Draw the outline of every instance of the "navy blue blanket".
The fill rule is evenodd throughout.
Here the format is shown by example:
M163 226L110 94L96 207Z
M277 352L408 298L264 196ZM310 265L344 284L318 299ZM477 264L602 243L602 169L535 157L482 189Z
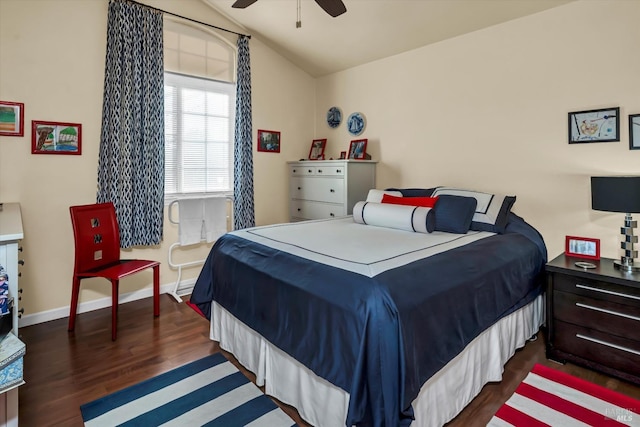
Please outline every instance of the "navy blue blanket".
M546 261L546 250L540 233L512 213L505 234L496 235L369 277L312 261L229 234L216 241L192 292L191 301L210 317L211 301L215 300L237 318L320 376L351 394L346 425L370 426L408 426L413 418L411 404L423 384L484 330L501 318L528 303L541 293L543 268Z

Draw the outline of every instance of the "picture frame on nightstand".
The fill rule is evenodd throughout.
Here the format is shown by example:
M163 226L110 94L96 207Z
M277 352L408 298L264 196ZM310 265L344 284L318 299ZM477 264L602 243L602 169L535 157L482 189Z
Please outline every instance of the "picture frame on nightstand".
M571 257L598 260L600 259L600 240L586 237L566 236L565 247L565 255Z

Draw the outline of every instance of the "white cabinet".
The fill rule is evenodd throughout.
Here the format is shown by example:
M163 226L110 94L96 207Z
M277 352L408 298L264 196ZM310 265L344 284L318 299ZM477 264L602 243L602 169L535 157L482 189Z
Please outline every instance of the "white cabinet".
M330 218L352 214L353 207L356 202L366 199L369 190L375 187L375 170L377 162L365 160L322 160L318 161L304 161L288 162L289 173L290 215L290 221Z
M12 336L7 336L0 344L3 350L0 354L6 352L10 343L18 346L22 345L20 351L16 351L12 356L19 356L17 361L12 359L11 365L5 367L2 360L0 364L4 369L11 369L14 373L18 367L21 375L22 369L22 356L24 352L24 345L16 338L18 334L19 299L21 291L18 284L19 274L19 264L24 263L19 258L19 253L22 248L18 245L23 237L23 232L20 207L18 203L2 203L0 213L0 263L7 272L9 280L9 294L13 299L13 324ZM18 391L17 386L21 384L21 381L14 384L8 389L0 394L0 426L18 426ZM4 361L10 359L3 356ZM3 389L2 383L0 389Z

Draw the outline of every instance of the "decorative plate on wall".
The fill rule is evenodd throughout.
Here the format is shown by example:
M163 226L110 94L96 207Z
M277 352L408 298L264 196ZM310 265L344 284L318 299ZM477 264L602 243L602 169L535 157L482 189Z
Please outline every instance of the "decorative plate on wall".
M337 107L332 107L328 110L327 115L327 121L328 125L332 128L335 128L339 126L342 120L342 114L341 110Z
M359 112L355 112L350 115L347 121L347 125L349 133L355 136L360 135L364 130L366 125L364 115Z

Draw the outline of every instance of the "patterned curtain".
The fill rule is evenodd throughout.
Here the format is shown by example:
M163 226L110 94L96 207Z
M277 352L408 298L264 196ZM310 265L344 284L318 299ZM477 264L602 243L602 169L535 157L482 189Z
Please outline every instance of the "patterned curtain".
M250 57L248 37L240 35L237 42L238 50L235 133L234 156L234 229L241 229L255 226L254 205L253 174L252 143L252 122Z
M119 223L122 249L140 245L157 245L162 241L164 197L164 76L163 53L163 24L162 13L124 0L110 0L108 12L108 25L102 127L99 153L97 202L114 202Z

